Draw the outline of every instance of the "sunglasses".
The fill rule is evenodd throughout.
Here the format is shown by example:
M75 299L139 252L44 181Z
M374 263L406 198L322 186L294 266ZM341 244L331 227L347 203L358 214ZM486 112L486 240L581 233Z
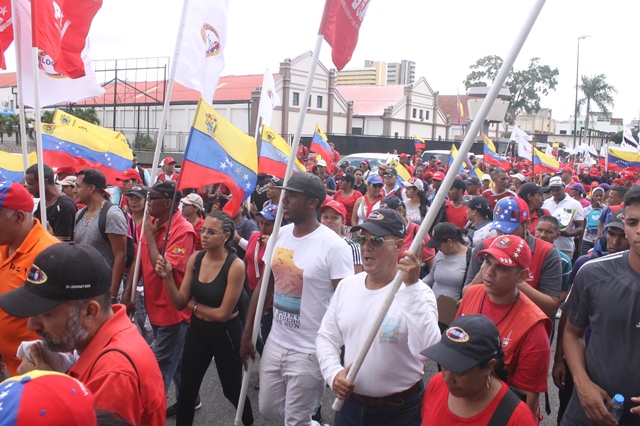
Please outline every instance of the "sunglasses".
M208 229L203 227L199 229L200 234L203 235L206 233L206 235L210 236L214 236L216 235L225 233L225 231L217 231L213 229Z
M368 241L374 249L379 249L383 247L386 242L391 242L395 243L396 240L387 240L380 236L370 236L358 235L353 237L353 241L362 246Z

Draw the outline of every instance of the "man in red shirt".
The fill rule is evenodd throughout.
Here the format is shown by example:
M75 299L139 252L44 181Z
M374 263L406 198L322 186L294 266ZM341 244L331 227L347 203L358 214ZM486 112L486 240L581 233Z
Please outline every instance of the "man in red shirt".
M188 259L194 251L196 238L193 226L179 213L177 202L171 215L172 200L176 190L176 181L158 181L149 190L148 212L147 221L143 225L141 241L141 266L144 279L145 305L155 336L153 351L158 362L164 383L164 388L166 393L173 378L177 389L179 388L179 366L186 333L192 312L186 308L181 311L176 310L169 296L164 281L155 273L155 264L164 247L164 255L167 261L171 263L175 282L179 287L182 283ZM130 312L136 310L131 298L131 288L134 274L129 274L122 301ZM164 240L168 225L170 230L165 247ZM156 218L152 222L151 217Z
M550 349L549 338L551 331L551 321L518 287L529 276L528 266L531 262L531 252L525 240L514 235L502 235L495 238L489 247L479 252L477 256L485 256L481 269L482 273L482 285L474 285L468 288L461 302L457 316L476 314L485 315L494 322L499 330L509 378L508 384L526 392L526 402L533 412L537 414L539 392L547 392L547 381L550 358Z
M11 315L29 318L27 324L30 330L36 331L42 338L41 342L30 345L17 372L23 374L32 370L51 370L54 366L85 384L94 396L96 409L115 413L131 424L165 425L165 394L162 389L162 378L157 364L149 347L127 316L125 307L121 305L112 306L110 294L111 268L97 250L91 246L72 244L55 244L42 251L36 258L24 285L0 297L0 307ZM67 372L67 366L57 361L63 357L57 353L72 352L78 350L80 356Z
M507 185L509 182L509 176L508 172L503 169L496 169L491 175L492 179L494 183L494 188L490 188L483 191L482 195L488 200L491 208L494 209L498 201L504 198L513 197L518 196L513 192L507 189Z
M466 189L466 185L464 181L458 178L456 178L452 184L448 194L448 200L446 201L445 220L452 223L459 228L464 228L468 220L466 214L467 207L461 204Z
M162 172L158 174L156 178L156 182L164 180L168 180L177 182L180 173L175 172L175 168L177 163L173 157L167 157L162 160L160 164Z
M536 225L540 217L551 214L547 209L543 209L542 206L544 202L544 194L550 191L551 187L541 187L534 183L529 182L522 185L518 193L520 198L521 198L526 202L529 207L530 217L530 224L528 229L531 234L535 234Z
M116 181L119 181L121 183L122 195L119 206L121 208L127 210L127 202L126 195L131 189L134 185L142 183L142 179L138 171L132 168L124 170L121 176L116 177Z

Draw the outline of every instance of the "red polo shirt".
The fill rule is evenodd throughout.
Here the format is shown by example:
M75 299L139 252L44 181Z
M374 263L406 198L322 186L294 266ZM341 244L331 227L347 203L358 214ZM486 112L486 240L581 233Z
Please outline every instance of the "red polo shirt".
M141 262L144 281L145 299L145 305L151 324L158 326L166 326L178 324L183 321L189 322L192 313L188 308L178 311L174 306L168 294L165 283L155 272L156 259L150 260L149 255L148 244L144 233L141 240L142 247L141 252ZM196 238L194 227L177 212L172 219L165 253L165 257L172 264L174 280L179 289L183 280L188 259L194 251ZM155 232L154 239L159 250L162 251L167 223L163 223Z
M68 374L85 384L94 395L96 408L117 414L132 425L165 425L166 401L162 377L153 353L136 328L126 315L126 308L122 305L113 305L114 314L99 328ZM123 353L128 354L129 360Z

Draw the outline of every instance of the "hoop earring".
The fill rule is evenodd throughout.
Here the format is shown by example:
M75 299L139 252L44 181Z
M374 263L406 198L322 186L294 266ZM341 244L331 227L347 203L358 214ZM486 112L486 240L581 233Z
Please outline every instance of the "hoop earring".
M491 375L487 376L486 385L488 390L489 388L490 390L491 376Z

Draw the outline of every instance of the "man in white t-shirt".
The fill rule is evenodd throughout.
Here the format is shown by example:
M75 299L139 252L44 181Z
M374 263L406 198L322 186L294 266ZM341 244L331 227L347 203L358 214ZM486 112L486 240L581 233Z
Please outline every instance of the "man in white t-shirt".
M264 260L272 263L272 273L266 300L270 300L273 293L273 325L263 352L260 365L260 387L259 402L260 412L266 417L288 425L313 425L312 416L324 390L324 383L316 357L315 339L322 320L338 282L353 273L352 255L347 243L333 231L318 222L317 212L326 195L325 186L318 176L304 172L298 172L291 177L285 186L277 187L286 190L282 200L284 217L290 224L282 228L277 238L272 257ZM254 290L244 328L240 352L242 359L246 362L248 356L255 357L255 349L251 341L253 325L261 283Z
M344 406L335 416L335 425L369 425L375 418L375 424L413 425L421 423L421 406L424 388L422 380L425 358L420 351L440 341L436 301L433 291L419 279L420 261L408 250L398 264L398 253L403 248L404 221L394 210L385 208L374 211L361 225L351 229L363 233L355 238L360 243L364 272L344 279L338 287L324 318L316 339L316 351L324 379L333 389L338 398L345 400ZM364 361L361 371L353 384L346 379L349 368L359 352L387 294L398 269L403 271L403 282ZM345 349L343 364L339 358L343 344Z
M560 223L560 236L556 239L554 244L556 248L572 258L575 247L574 238L582 235L584 231L584 224L585 220L581 203L570 197L565 191L565 185L561 177L557 176L550 179L549 185L552 197L548 198L543 204L542 208L548 210Z

